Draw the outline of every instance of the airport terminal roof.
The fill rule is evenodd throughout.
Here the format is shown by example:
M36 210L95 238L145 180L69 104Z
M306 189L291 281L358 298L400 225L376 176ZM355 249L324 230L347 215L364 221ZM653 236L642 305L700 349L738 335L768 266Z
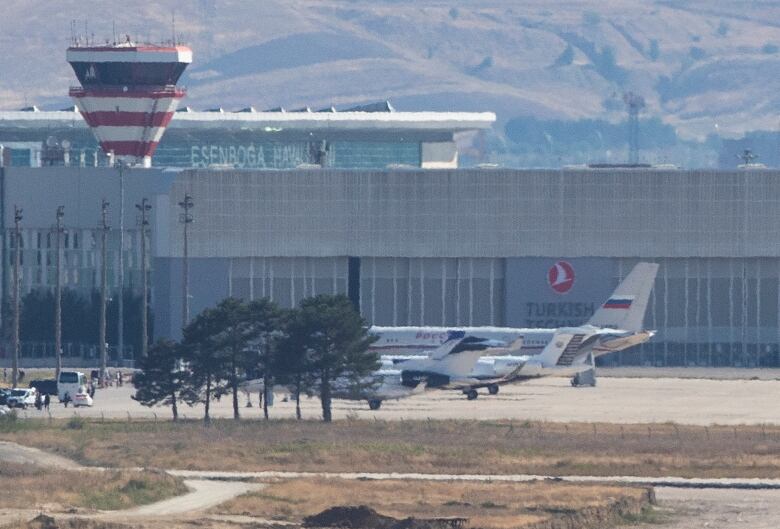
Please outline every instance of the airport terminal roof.
M219 107L200 111L185 107L179 109L169 127L174 128L212 128L233 129L262 128L269 131L287 129L385 130L389 129L412 130L444 130L454 132L491 128L497 119L493 112L472 112L398 111L387 101L338 110L332 106L315 111L307 107L289 110L280 107L269 110L259 111L250 106L234 111L227 111ZM0 111L0 126L26 128L49 127L87 127L76 107L59 110L40 110L37 106L11 111Z

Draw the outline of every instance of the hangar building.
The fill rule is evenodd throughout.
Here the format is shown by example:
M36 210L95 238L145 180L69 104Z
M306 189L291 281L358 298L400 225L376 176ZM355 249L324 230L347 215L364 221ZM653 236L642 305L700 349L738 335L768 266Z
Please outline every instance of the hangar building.
M288 307L309 294L343 292L353 298L368 322L383 325L456 325L555 326L582 324L634 264L643 259L661 264L645 324L659 333L650 343L613 357L610 362L654 364L777 365L780 361L780 245L780 171L750 168L730 171L639 168L578 168L554 170L468 169L363 169L309 168L282 170L134 170L126 177L128 285L139 287L138 233L133 204L148 196L152 204L152 294L156 336L178 336L181 317L182 230L178 204L188 192L195 202L190 237L192 312L196 312L229 295L250 299L267 296ZM66 284L87 293L99 285L97 227L102 196L116 205L116 172L109 168L73 167L6 167L2 173L2 220L5 234L13 224L13 204L24 207L23 289L50 288L53 269L48 239L56 206L63 203L70 237L66 243ZM550 269L565 260L573 276L565 286L551 286ZM4 293L9 283L10 237L6 236L3 251ZM115 265L108 274L114 286Z

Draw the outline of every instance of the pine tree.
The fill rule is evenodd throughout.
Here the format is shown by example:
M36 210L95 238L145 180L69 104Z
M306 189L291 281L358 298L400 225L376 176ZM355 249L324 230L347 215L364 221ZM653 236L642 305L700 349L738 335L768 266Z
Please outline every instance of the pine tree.
M218 397L226 392L226 383L228 376L224 353L214 346L214 337L222 332L220 316L215 309L206 309L195 317L192 321L183 331L184 338L182 344L184 360L187 364L190 372L186 392L188 405L198 402L204 403L204 422L206 426L210 425L210 406L212 397Z
M260 373L263 379L264 386L263 410L265 419L269 419L267 394L272 391L274 368L279 350L280 341L284 336L284 324L285 314L274 302L267 298L262 298L251 302L247 305L247 331L245 347L246 354L243 359L246 371Z
M209 325L215 332L205 338L217 363L221 360L221 368L226 384L224 390L217 390L218 396L230 391L232 399L233 416L236 420L240 419L238 396L238 388L241 378L249 362L249 357L253 354L248 347L248 342L252 334L252 323L247 305L237 298L226 298L207 314L211 320Z
M312 384L312 389L319 393L324 421L329 423L332 419L331 409L334 384L345 385L358 392L365 381L379 366L379 359L377 354L368 350L369 345L377 338L369 335L366 323L356 310L349 299L343 295L328 295L324 294L302 300L289 329L291 340L301 350L306 352L306 370Z
M178 419L178 401L188 399L181 396L188 391L188 372L181 367L182 350L178 343L168 340L160 340L151 347L147 356L140 359L139 363L140 372L135 375L133 382L136 390L133 399L145 406L150 407L161 404L171 407L174 422Z
M296 322L300 316L298 310L294 309L286 312L283 324L285 334L278 345L278 353L274 357L273 371L280 381L291 389L296 405L296 417L299 421L302 417L300 406L300 399L302 394L312 395L311 390L313 383L310 364L311 360L305 337L302 332L291 332Z

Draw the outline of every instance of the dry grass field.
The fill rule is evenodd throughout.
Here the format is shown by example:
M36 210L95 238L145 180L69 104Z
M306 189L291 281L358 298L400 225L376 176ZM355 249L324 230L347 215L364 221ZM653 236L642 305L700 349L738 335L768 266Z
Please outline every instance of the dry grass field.
M314 515L334 506L367 506L384 515L396 518L468 518L467 526L488 529L504 529L536 526L556 518L562 518L579 521L576 527L591 527L596 520L602 524L639 516L650 503L651 493L649 489L600 485L573 485L558 483L527 483L521 484L499 483L421 482L393 481L358 481L312 479L308 480L292 480L273 484L262 490L246 494L212 510L220 514L246 515L272 520L300 523L304 517Z
M57 469L45 469L28 465L3 462L0 466L0 508L21 509L35 508L48 511L62 511L73 508L81 508L103 510L118 510L151 503L186 492L186 488L180 480L162 472L148 471L137 472L131 471L82 472Z
M759 426L727 427L684 426L673 424L632 425L491 421L383 421L345 420L328 425L317 422L288 420L250 421L215 420L210 429L195 421L157 422L90 421L82 419L66 421L0 421L0 439L41 448L88 465L213 470L355 471L575 475L624 475L702 477L743 477L780 478L780 427Z

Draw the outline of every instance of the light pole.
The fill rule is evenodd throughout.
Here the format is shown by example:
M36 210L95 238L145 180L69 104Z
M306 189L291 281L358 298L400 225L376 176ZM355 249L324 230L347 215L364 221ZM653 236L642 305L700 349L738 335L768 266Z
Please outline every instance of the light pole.
M190 211L194 205L191 194L185 193L184 200L178 204L184 210L179 219L183 226L183 271L182 314L182 328L186 327L189 321L189 282L188 237L188 225L194 221Z
M141 258L142 280L142 303L141 326L141 356L146 358L148 347L148 289L147 266L146 237L148 222L147 213L152 209L147 198L143 198L140 204L135 205L140 212L141 216L140 220L141 232Z
M64 230L62 223L64 215L64 206L58 206L56 212L56 225L55 229L56 235L56 251L55 264L56 268L55 277L55 342L56 368L55 379L59 381L59 376L62 369L62 330L61 307L61 261L62 253L61 236Z
M101 232L101 286L100 295L99 334L101 364L100 367L100 383L104 384L106 380L107 370L106 324L107 286L107 237L109 229L107 218L109 202L103 199L101 203L101 222L100 226Z
M120 159L116 164L118 170L119 180L119 241L118 270L118 288L119 286L118 298L117 346L118 348L117 359L118 364L122 361L124 350L124 308L123 304L124 298L124 201L124 187L123 176L125 165Z
M20 246L21 242L20 229L20 223L22 219L22 209L14 206L14 256L13 279L13 311L12 358L12 386L17 388L19 365L19 331L20 309L20 284L19 279L20 257Z

